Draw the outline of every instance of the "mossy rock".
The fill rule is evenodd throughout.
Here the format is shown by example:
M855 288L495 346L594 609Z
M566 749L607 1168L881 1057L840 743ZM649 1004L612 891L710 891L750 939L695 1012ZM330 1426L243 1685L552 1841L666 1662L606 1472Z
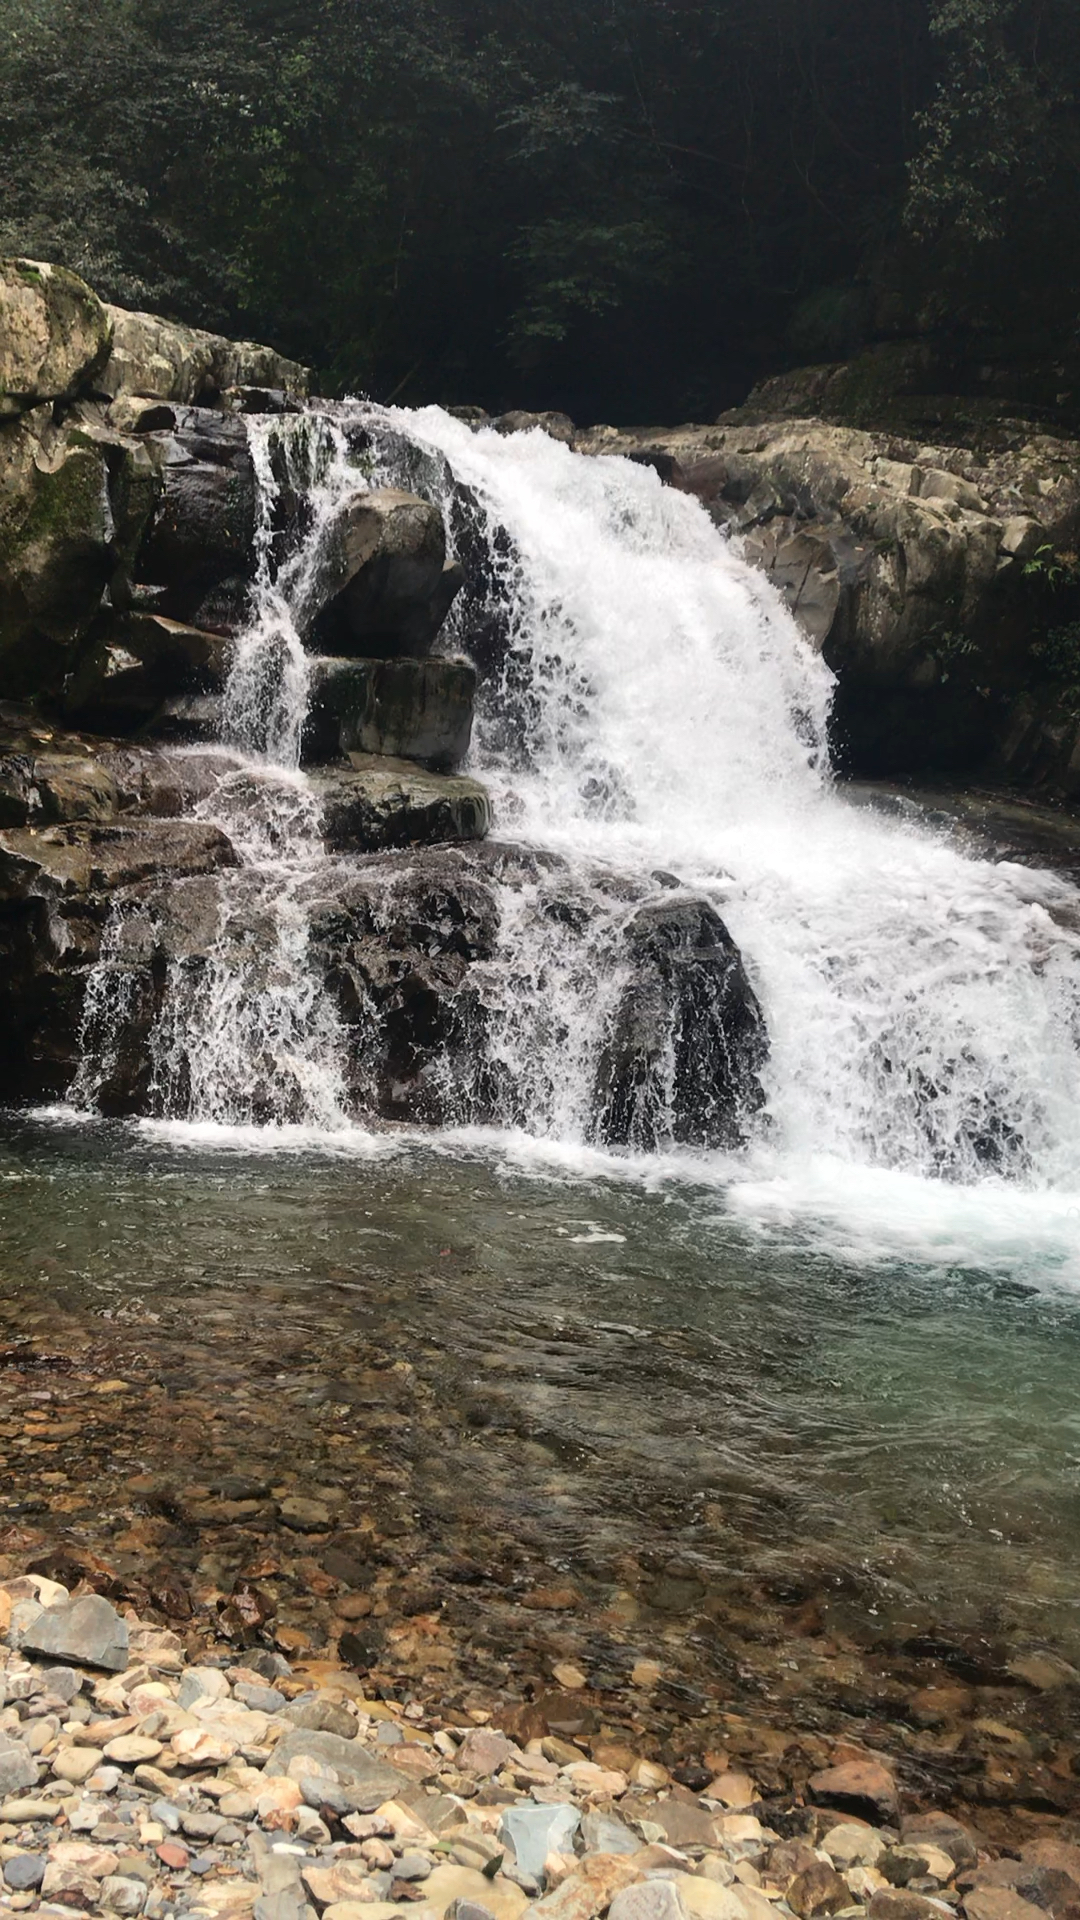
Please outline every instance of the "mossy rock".
M96 616L113 564L113 520L109 502L107 466L101 450L60 430L40 439L28 422L6 430L0 443L0 698L32 696L56 690Z
M112 341L112 323L104 304L79 277L62 267L17 258L0 260L0 416L88 391L108 359Z

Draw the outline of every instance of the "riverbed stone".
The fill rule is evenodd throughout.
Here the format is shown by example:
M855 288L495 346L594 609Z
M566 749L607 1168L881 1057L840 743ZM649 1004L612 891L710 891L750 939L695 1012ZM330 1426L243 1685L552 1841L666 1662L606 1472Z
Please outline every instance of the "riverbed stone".
M517 1866L535 1881L541 1882L547 1855L552 1852L569 1852L582 1821L579 1810L570 1804L542 1805L525 1801L507 1809L502 1815L497 1831L497 1838L510 1847ZM633 1844L635 1848L640 1844L635 1838ZM622 1850L609 1847L607 1851Z
M437 1866L422 1887L424 1904L443 1916L455 1901L463 1900L483 1906L497 1920L518 1920L528 1905L528 1897L522 1889L501 1875L489 1880L480 1872L452 1864Z
M3 1866L3 1877L7 1887L16 1892L33 1890L39 1887L44 1877L47 1862L45 1856L40 1854L22 1853L7 1859Z
M826 1832L819 1844L839 1870L859 1865L875 1866L889 1844L878 1831L861 1823L840 1823Z
M895 1779L888 1769L875 1760L854 1760L816 1772L809 1779L809 1791L818 1804L838 1807L843 1810L863 1814L869 1809L874 1816L886 1819L895 1818L899 1805Z
M686 1920L687 1911L678 1889L670 1880L655 1879L638 1883L616 1893L609 1909L609 1920Z
M91 1747L71 1746L62 1748L52 1759L52 1770L56 1778L75 1784L81 1784L87 1781L100 1765L103 1757L102 1750Z
M785 1897L793 1912L803 1920L819 1920L819 1916L833 1915L850 1904L850 1890L841 1875L829 1864L819 1861L798 1875L788 1886Z
M23 1788L36 1786L38 1779L38 1766L26 1747L0 1730L0 1800L5 1800Z
M359 1741L323 1731L311 1731L301 1728L287 1734L278 1742L266 1764L265 1772L268 1779L288 1773L292 1763L301 1757L306 1757L330 1769L341 1786L353 1789L357 1811L371 1812L400 1794L408 1794L413 1790L410 1782L392 1767L374 1757Z

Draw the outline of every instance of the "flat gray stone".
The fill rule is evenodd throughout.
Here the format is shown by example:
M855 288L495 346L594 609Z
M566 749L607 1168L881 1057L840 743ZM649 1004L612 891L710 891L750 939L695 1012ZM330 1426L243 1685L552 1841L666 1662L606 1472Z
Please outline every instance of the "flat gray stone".
M23 1745L0 1732L0 1801L26 1788L36 1786L38 1781L38 1767L30 1753Z
M359 1740L348 1740L336 1734L300 1728L285 1736L276 1746L264 1769L268 1777L286 1775L293 1758L305 1755L335 1770L341 1785L362 1797L356 1801L355 1811L371 1812L383 1802L411 1791L415 1783L384 1762L373 1757ZM334 1804L327 1796L327 1804Z
M43 1611L28 1628L23 1637L23 1649L56 1659L123 1672L128 1666L129 1633L126 1623L108 1601L98 1595L89 1595L72 1603Z
M577 1808L567 1803L545 1805L526 1801L508 1808L499 1821L497 1838L512 1849L517 1868L537 1882L542 1884L544 1863L549 1851L570 1852L582 1819Z
M36 1889L42 1882L47 1864L44 1855L28 1854L15 1855L4 1863L3 1876L7 1887L13 1891L27 1891Z
M657 1879L645 1881L624 1889L615 1896L611 1903L608 1920L687 1920L687 1915L677 1887L670 1881Z
M584 1815L581 1824L584 1853L629 1854L638 1851L642 1845L641 1839L620 1819L594 1810Z

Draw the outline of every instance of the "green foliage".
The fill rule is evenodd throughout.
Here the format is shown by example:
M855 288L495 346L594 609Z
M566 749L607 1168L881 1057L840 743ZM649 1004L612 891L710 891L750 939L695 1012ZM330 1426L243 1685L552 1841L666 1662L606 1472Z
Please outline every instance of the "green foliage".
M1058 552L1050 543L1043 543L1025 564L1023 570L1025 576L1041 581L1052 590L1080 585L1080 561L1074 552Z
M797 358L840 357L870 341L934 323L978 339L1015 309L1052 355L1075 322L1080 253L1080 147L1072 101L1080 81L1077 0L697 0L179 0L0 0L0 249L66 262L115 300L266 339L315 365L329 386L487 404L565 406L581 418L710 417L761 375Z

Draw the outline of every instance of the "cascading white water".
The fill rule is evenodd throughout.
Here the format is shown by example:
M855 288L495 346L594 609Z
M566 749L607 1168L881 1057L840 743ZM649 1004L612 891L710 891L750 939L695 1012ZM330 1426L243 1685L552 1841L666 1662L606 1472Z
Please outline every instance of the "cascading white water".
M691 498L663 486L653 472L618 458L579 456L542 434L475 433L436 408L414 413L354 403L343 410L251 425L261 496L259 581L225 701L227 735L248 757L199 811L224 825L244 861L240 875L222 876L219 939L203 966L175 962L153 1046L159 1110L229 1124L267 1115L335 1129L347 1120L336 1017L308 966L302 888L321 851L317 812L298 764L310 669L300 640L327 534L343 496L365 482L348 452L353 428L372 436L368 481L408 485L441 500L450 524L461 489L486 530L498 615L509 636L504 670L482 684L471 766L495 793L497 834L560 854L597 915L595 940L569 941L537 888L505 888L498 951L484 978L491 1062L531 1133L580 1154L587 1139L595 1069L619 983L603 970L606 933L627 910L596 873L647 877L661 868L714 903L741 948L764 1008L770 1036L767 1119L741 1173L718 1156L715 1168L754 1213L805 1205L845 1217L925 1207L927 1194L974 1188L1017 1196L1080 1193L1080 938L1074 890L1051 874L966 859L947 839L852 805L832 783L825 740L832 678L773 593ZM275 506L283 484L307 496L306 537L275 567ZM470 648L464 599L451 615L442 645ZM97 1022L109 994L97 990L87 1004Z
M768 1077L772 1160L828 1157L841 1165L978 1181L1001 1168L1034 1188L1080 1188L1080 947L1073 889L1049 874L968 860L944 840L851 805L832 785L824 740L832 680L766 582L746 565L696 502L627 460L578 456L539 431L511 436L472 431L437 409L380 416L389 429L439 453L511 542L501 581L514 642L507 689L487 689L476 734L474 768L499 794L502 831L570 857L635 872L663 866L713 899L743 951L763 1001L773 1045ZM534 979L544 972L544 923L519 916L519 941L506 966ZM535 1029L517 1027L521 1046L535 1046Z
M218 876L217 930L205 950L170 960L152 1036L150 1098L156 1113L224 1127L272 1120L323 1129L346 1126L342 1043L336 1012L308 955L308 920L302 898L306 878L323 855L319 807L299 764L310 693L311 657L301 643L328 537L343 499L365 484L332 417L315 413L250 420L248 434L257 483L256 570L248 622L238 638L222 705L223 773L214 793L196 806L194 815L224 828L241 863ZM83 1060L71 1094L77 1106L91 1104L114 1065L132 987L125 963L126 921L146 909L121 907L111 923L89 988L83 1021ZM305 534L278 565L275 553L275 516L285 487L304 499Z

